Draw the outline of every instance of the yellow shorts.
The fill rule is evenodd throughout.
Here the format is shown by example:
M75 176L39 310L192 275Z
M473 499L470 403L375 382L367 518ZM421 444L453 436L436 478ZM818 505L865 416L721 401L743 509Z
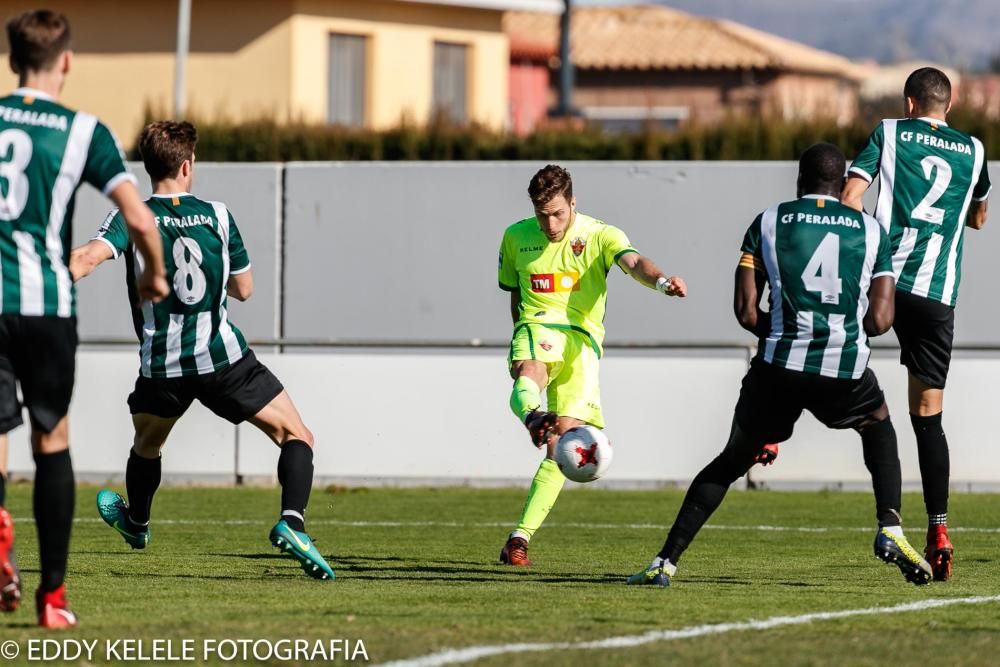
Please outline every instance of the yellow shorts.
M546 390L548 409L562 416L575 418L600 428L604 427L600 398L599 375L599 355L591 338L583 332L538 324L522 324L515 329L511 345L509 363L525 360L536 360L546 363L549 381Z

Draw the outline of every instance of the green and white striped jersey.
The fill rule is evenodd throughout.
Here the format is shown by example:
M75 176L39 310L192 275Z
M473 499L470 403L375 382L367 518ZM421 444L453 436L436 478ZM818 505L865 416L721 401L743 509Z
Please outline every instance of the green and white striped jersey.
M125 180L136 181L127 168L120 146L111 131L92 115L67 109L41 91L20 88L0 100L0 277L0 313L69 318L75 314L75 289L67 266L71 232L71 224L76 192L81 182L87 182L107 195Z
M244 335L228 321L226 288L230 276L250 270L250 261L239 231L231 214L223 203L201 200L188 193L156 195L146 201L154 215L163 244L167 278L172 287L171 294L158 304L143 303L141 309L133 308L133 318L140 343L141 375L152 378L168 378L209 374L223 369L242 359L248 349ZM124 219L117 210L112 210L94 239L107 243L116 258L125 253L127 264L126 277L131 303L138 303L135 282L142 271L142 257L130 242Z
M768 209L756 218L745 235L742 251L753 256L754 268L766 273L770 289L771 330L764 343L763 356L765 362L791 370L841 379L859 379L866 369L870 353L862 323L868 308L868 290L874 277L893 275L888 235L874 218L839 203L835 197L808 195L797 200L782 203Z
M961 277L961 263L965 223L971 200L985 200L991 189L984 148L980 140L947 126L945 122L930 118L884 119L870 137L867 144L852 164L850 172L871 182L877 174L881 180L875 216L890 235L893 253L893 267L897 280L897 289L949 305L955 305Z

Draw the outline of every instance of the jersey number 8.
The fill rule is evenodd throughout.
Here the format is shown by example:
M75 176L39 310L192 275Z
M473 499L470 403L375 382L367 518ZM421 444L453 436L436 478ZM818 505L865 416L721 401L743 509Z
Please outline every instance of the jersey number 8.
M176 239L172 247L172 255L176 269L173 278L173 289L178 298L186 305L194 305L201 301L205 294L207 286L206 278L200 267L203 259L203 252L196 240L186 237L181 237Z
M10 159L4 162L0 162L0 179L7 181L7 195L0 194L0 220L8 221L18 219L26 206L29 192L29 179L24 172L31 160L33 151L33 145L30 137L26 132L16 129L8 129L0 133L0 158L10 153Z

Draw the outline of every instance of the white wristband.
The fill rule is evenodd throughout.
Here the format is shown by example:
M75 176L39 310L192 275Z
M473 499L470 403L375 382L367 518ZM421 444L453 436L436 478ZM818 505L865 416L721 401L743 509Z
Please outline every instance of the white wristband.
M668 278L662 276L656 280L655 289L664 293L666 293L668 289L671 284Z

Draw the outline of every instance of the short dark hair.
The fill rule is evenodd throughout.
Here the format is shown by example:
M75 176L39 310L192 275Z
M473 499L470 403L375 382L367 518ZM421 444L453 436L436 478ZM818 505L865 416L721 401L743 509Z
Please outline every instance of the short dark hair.
M820 192L835 192L839 194L842 187L846 169L846 158L837 146L827 143L818 143L805 150L799 160L799 172L800 186L804 194Z
M560 195L564 196L568 202L573 196L572 180L568 171L561 167L550 164L539 170L531 179L528 189L529 196L533 204L537 207L545 205Z
M198 138L197 130L190 122L165 120L152 122L144 128L139 141L139 151L146 170L154 182L175 176L185 160L192 159Z
M51 67L59 56L70 47L70 28L68 20L63 14L49 10L42 9L20 13L7 21L6 27L10 51L10 60L15 73L21 75L33 71L42 71Z
M914 99L919 109L924 111L943 110L947 108L951 100L952 91L950 80L941 70L931 67L924 67L916 70L909 75L904 86L904 96Z

